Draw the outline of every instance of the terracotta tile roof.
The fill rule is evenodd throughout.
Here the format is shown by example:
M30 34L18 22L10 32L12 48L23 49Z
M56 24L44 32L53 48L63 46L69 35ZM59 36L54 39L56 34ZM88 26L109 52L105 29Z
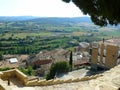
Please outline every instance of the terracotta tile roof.
M50 59L46 60L37 60L33 62L32 61L32 65L42 65L52 63L52 60Z

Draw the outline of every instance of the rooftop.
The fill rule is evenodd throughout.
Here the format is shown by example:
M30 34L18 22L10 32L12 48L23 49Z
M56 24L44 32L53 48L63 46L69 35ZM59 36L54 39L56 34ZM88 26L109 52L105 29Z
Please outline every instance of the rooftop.
M11 58L9 59L10 63L14 63L18 62L17 58Z

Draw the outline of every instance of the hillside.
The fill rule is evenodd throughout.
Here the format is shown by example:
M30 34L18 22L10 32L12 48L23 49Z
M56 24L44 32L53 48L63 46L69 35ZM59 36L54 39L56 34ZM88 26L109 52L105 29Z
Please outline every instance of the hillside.
M105 39L109 39L113 37L116 38L120 38L120 30L119 28L114 26L112 28L111 26L107 27L101 27L94 25L91 21L89 17L85 17L67 18L62 18L50 17L52 18L46 17L41 17L21 16L19 17L0 17L0 54L28 54L37 53L41 51L42 50L51 50L57 48L71 49L70 50L75 46L79 46L79 42L85 42L100 41L104 38Z
M35 20L46 21L46 22L49 21L56 21L54 22L58 21L62 22L60 21L64 22L62 21L66 22L64 21L70 22L68 21L73 22L91 22L90 18L88 17L80 17L70 18L62 17L64 18L60 17L42 17L28 16L0 16L0 22L3 21L5 22L10 21L21 21L30 20L37 21ZM48 23L49 23L50 22L48 22Z
M0 16L0 22L6 22L19 21L29 20L37 18L38 17L28 16Z

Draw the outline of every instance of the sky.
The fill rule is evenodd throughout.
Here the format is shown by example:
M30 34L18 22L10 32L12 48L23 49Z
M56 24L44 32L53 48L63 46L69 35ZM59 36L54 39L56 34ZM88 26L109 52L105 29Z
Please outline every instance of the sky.
M33 16L48 17L79 17L83 16L83 15L78 7L75 6L72 2L70 3L66 3L61 0L0 0L0 16Z

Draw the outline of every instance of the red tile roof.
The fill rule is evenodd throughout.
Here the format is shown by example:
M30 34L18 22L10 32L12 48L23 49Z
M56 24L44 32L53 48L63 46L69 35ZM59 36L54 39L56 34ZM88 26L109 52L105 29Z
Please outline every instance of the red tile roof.
M32 61L32 65L42 65L51 63L53 61L50 59L46 59L48 60L37 60L33 62Z

